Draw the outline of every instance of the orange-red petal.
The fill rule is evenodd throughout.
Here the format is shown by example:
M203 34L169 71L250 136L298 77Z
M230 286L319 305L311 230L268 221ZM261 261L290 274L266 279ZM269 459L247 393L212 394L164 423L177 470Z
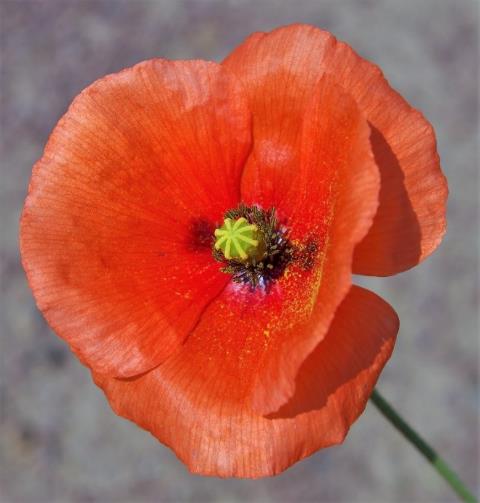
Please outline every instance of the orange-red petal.
M218 311L210 308L179 353L145 375L126 380L114 379L97 374L93 377L103 389L116 413L137 423L173 449L177 455L193 472L206 475L246 477L260 477L276 474L319 449L341 442L353 421L361 414L381 370L391 354L398 328L398 318L391 307L373 293L353 286L339 308L327 336L315 349L301 367L296 382L296 394L278 413L267 417L255 414L250 407L249 392L253 377L246 362L253 358L247 347L238 352L229 344L232 334L226 334L226 339L220 338L214 329Z
M241 88L220 65L200 61L182 62L151 60L97 81L78 96L53 132L41 160L35 166L21 222L21 250L23 263L39 307L54 330L68 342L84 363L96 371L117 376L136 375L154 366L177 350L197 322L202 311L228 280L211 257L211 236L216 222L221 220L224 211L239 203L239 182L245 158L250 148L250 117Z
M372 127L372 145L382 180L379 210L370 231L357 248L353 267L356 274L389 275L411 268L432 253L439 244L445 231L445 220L447 185L440 168L433 129L426 119L389 86L378 67L360 57L346 44L338 41L329 33L308 25L293 25L277 29L270 33L255 33L237 48L223 63L239 77L245 88L253 115L254 145L243 181L243 187L255 187L272 199L280 199L276 191L286 191L288 177L283 176L284 171L297 169L299 133L303 119L318 79L325 73L330 74L345 91L353 96Z
M252 390L253 407L257 412L265 414L274 412L294 394L296 374L303 361L326 334L336 309L351 286L352 257L356 245L367 233L378 205L379 175L371 152L369 140L370 130L354 101L325 75L317 85L304 119L300 142L300 158L296 172L288 171L283 174L284 179L288 179L288 190L275 193L281 198L270 203L277 207L280 218L284 216L291 240L297 248L296 259L266 299L258 299L248 310L250 321L243 329L255 337L263 330L268 332L268 343L264 352L257 357L255 385ZM260 198L256 186L249 189L244 188L244 198L251 201ZM270 201L266 194L263 200Z

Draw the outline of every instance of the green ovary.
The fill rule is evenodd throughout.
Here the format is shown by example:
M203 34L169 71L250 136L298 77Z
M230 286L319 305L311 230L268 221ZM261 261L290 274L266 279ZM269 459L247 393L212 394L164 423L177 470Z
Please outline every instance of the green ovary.
M248 222L245 218L242 217L235 220L228 218L224 220L224 224L219 228L215 230L215 250L221 250L227 260L245 261L258 254L258 249L261 239L257 226Z

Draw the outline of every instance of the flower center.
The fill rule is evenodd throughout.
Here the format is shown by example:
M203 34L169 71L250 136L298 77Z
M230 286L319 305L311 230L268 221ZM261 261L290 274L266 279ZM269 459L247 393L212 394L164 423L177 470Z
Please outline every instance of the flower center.
M249 223L246 218L242 217L235 220L227 217L224 221L224 225L215 231L216 241L214 246L216 250L221 250L227 260L235 259L244 261L256 255L261 240L263 241L261 232L259 232L257 225Z
M225 214L223 225L214 231L215 239L213 250L213 257L225 266L220 271L232 275L234 282L247 284L253 289L260 286L268 288L272 282L280 277L293 256L293 248L287 237L287 230L278 223L274 208L266 211L256 206L249 207L242 204L237 208L230 210Z

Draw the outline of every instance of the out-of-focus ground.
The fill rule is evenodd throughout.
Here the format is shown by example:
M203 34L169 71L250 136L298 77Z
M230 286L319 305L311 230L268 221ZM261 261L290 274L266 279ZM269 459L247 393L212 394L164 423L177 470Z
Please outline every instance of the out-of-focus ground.
M17 243L18 221L32 166L39 156L53 126L77 92L97 78L151 57L221 59L250 32L296 21L308 22L330 30L383 68L392 85L431 120L438 134L438 146L450 187L448 236L436 254L418 268L393 278L361 280L394 304L402 323L397 348L378 385L397 407L458 470L473 489L478 485L478 252L478 11L476 0L332 1L310 0L183 1L65 0L1 1L1 61L0 284L1 385L0 492L1 502L91 502L214 501L441 502L455 500L450 490L408 444L392 429L371 405L354 426L343 446L319 452L276 478L255 481L203 478L190 475L176 457L147 433L113 414L102 394L92 382L88 371L70 354L65 344L50 331L34 304L19 262Z

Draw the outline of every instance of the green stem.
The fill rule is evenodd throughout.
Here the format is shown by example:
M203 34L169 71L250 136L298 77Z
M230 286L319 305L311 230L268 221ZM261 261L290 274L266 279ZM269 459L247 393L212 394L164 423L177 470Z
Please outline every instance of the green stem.
M406 423L386 400L382 396L375 388L370 399L379 410L406 439L411 442L430 463L434 468L454 490L462 501L469 503L477 503L475 496L468 490L458 476L430 445Z

